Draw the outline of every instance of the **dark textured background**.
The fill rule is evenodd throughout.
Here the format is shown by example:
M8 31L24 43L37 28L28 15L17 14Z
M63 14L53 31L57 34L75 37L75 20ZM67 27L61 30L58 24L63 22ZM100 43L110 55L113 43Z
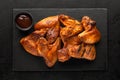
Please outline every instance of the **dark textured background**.
M120 80L120 50L119 52L120 46L120 6L120 0L80 0L13 0L3 0L5 1L0 1L0 51L1 49L0 58L0 80L49 80L47 79L54 80ZM108 61L109 65L108 67L109 67L107 71L94 71L76 72L13 72L12 69L12 8L50 8L48 7L53 8L66 8L64 7L71 8L82 8L80 7L85 8L91 7L94 8L108 8L108 27L109 25L108 32L109 30L108 35L109 33L108 40L109 44L108 46L109 54L108 58L109 57Z

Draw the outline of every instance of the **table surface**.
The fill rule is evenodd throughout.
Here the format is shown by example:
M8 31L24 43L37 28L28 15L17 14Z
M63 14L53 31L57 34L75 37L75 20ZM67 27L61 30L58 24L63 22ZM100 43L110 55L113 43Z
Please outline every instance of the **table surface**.
M56 80L74 80L72 79L79 80L120 80L120 58L120 50L119 52L120 44L120 22L120 1L118 0L93 0L89 1L81 0L58 0L60 1L54 0L30 0L32 1L26 0L15 0L17 1L9 0L5 0L0 2L0 12L1 10L0 19L0 37L1 35L0 42L1 53L0 56L0 73L3 75L0 75L1 80L39 80L37 79L44 80L49 80L47 79ZM36 71L30 72L25 71L23 72L16 72L12 71L12 17L13 19L12 13L13 13L12 9L15 8L92 8L107 8L108 10L108 22L107 22L109 27L108 30L108 54L109 52L108 59L108 70L106 71L75 71L73 72L69 71L69 72L63 71L55 72L57 71L51 72L45 72L47 71L40 72Z

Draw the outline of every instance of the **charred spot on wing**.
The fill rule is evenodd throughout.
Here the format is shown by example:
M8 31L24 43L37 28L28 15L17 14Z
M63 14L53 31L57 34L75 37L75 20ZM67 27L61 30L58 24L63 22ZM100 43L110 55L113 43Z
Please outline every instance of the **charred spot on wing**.
M96 26L96 21L91 20L89 23L91 26Z

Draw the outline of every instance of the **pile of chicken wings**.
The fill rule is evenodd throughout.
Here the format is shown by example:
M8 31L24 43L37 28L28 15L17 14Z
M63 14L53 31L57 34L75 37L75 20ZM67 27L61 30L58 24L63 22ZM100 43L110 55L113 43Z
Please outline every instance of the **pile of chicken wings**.
M56 62L57 61L63 62L67 61L71 58L83 59L90 60L94 60L96 56L95 42L96 44L99 40L100 42L101 35L99 31L96 27L96 22L89 17L87 16L83 16L81 21L79 21L67 15L61 14L60 15L52 16L45 18L37 22L34 26L34 32L33 32L27 36L22 38L20 41L21 44L26 51L31 54L35 56L39 56L44 58L46 64L48 67L52 67Z

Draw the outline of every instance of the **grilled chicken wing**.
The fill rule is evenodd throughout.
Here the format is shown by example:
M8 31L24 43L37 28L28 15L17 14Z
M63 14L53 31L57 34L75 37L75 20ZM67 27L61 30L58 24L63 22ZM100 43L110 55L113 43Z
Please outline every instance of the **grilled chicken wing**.
M48 40L48 44L49 42L50 44L54 42L57 38L59 35L60 27L58 22L57 24L49 29L46 35L46 39Z
M65 25L66 26L62 28L60 34L66 38L73 36L83 31L83 27L82 27L80 22L66 15L60 15L59 18L61 19L59 19L61 23Z
M80 43L81 42L77 35L84 30L83 29L83 28L80 22L66 15L60 15L59 18L61 19L59 19L61 22L65 27L62 28L60 32L60 36L63 42L64 46L64 48L58 51L58 55L60 55L58 59L59 59L59 61L63 62L67 60L71 57L78 57L78 54L80 53L75 53L76 49L77 50Z
M37 49L37 45L39 38L40 38L44 35L40 33L42 32L40 31L35 31L33 32L29 35L21 39L20 42L26 51L31 54L35 56L40 56L40 54L39 54ZM43 43L44 43L44 42L43 41Z
M61 21L61 23L65 25L66 26L61 29L61 31L60 31L60 36L63 42L65 47L67 44L69 44L69 42L72 42L72 39L74 39L75 40L75 37L74 38L71 37L74 36L82 32L83 31L83 28L82 25L80 24L80 22L66 15L60 15L60 19L59 20ZM78 41L78 38L76 38L77 41ZM71 40L71 41L68 42L68 40ZM77 36L76 36L77 37ZM71 38L72 38L72 39ZM76 41L75 41L76 42Z
M68 53L68 49L67 48L63 48L59 50L58 51L57 53L58 57L58 61L63 62L64 62L70 59L70 57Z
M57 50L61 48L60 47L61 42L59 37L58 37L55 42L52 46L50 50L47 52L49 53L47 53L43 56L48 67L51 67L56 63L57 59Z
M72 57L75 58L81 59L94 60L96 56L96 54L95 45L82 43L78 45L70 45L68 46L69 52L68 54Z
M80 44L78 45L68 45L67 49L68 48L69 49L69 53L68 53L71 57L80 59L84 53L84 44Z
M80 22L69 16L62 14L60 15L59 16L59 21L66 27L70 27L68 26L74 27L76 25L80 25Z
M49 50L49 46L48 42L44 37L40 37L37 42L36 45L38 52L41 57L43 57L47 54Z
M87 44L85 44L84 51L84 52L81 58L83 58L89 60L94 60L96 56L96 54L95 45Z
M56 16L52 16L45 18L40 21L37 22L34 27L35 30L38 30L42 28L50 28L54 26L54 25L58 23L58 15Z
M93 44L98 42L100 40L101 36L101 35L97 28L96 27L96 22L90 19L90 18L86 16L82 18L82 22L80 23L82 23L85 30L77 36L81 39L79 40L81 40L85 43L89 44Z

